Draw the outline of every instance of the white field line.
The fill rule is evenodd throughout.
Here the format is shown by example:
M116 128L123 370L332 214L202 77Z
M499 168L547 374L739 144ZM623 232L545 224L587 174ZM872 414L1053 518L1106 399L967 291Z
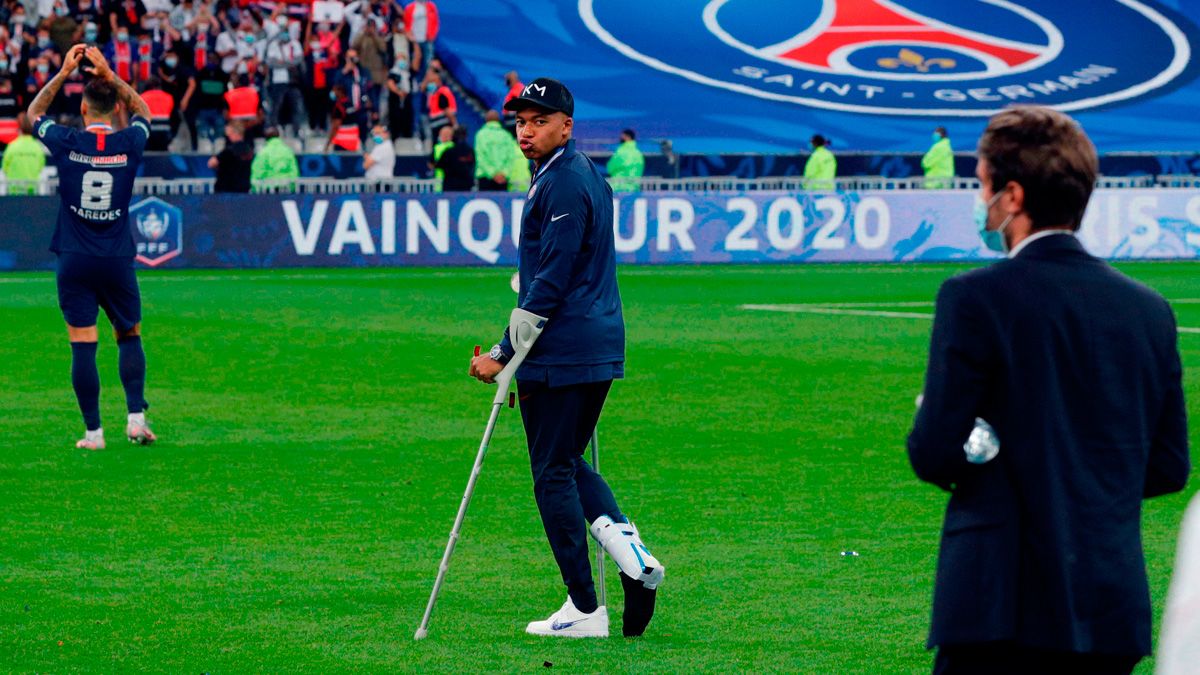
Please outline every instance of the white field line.
M867 317L902 318L932 320L933 313L898 312L860 309L851 309L806 305L784 304L764 305L746 304L738 306L740 309L752 311L769 311L776 312L858 316Z
M810 304L740 304L739 309L750 311L765 311L772 312L854 316L932 320L934 315L930 313L886 311L882 310L854 309L850 307L910 307L933 306L934 303L904 302L895 303L831 303L822 305ZM1192 327L1177 327L1178 333L1200 334L1200 328ZM1185 304L1200 304L1200 299L1184 299L1183 303L1179 301L1170 301L1174 303Z

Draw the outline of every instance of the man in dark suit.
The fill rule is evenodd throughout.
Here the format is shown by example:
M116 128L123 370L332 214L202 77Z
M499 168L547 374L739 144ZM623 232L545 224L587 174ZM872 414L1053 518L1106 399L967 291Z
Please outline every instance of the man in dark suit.
M943 527L928 647L938 647L934 673L1128 673L1150 649L1151 609L1140 534L1141 500L1183 489L1189 470L1182 374L1173 312L1163 297L1088 254L1075 237L1099 168L1094 147L1079 126L1066 115L1044 108L1015 106L993 117L980 141L977 173L983 188L976 219L984 242L1007 253L1008 259L946 280L938 294L923 401L908 441L909 458L918 477L951 493ZM994 427L1000 450L989 462L963 451L977 417Z

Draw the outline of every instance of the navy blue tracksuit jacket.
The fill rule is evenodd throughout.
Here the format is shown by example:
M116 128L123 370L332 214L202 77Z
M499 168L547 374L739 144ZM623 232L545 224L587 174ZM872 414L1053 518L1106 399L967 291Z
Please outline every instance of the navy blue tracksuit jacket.
M523 212L518 257L519 282L518 307L548 318L548 324L517 373L518 381L541 381L553 387L615 379L623 376L625 336L621 302L617 284L613 224L612 190L590 159L575 150L573 139L546 161L535 176ZM514 353L507 331L500 345L509 357Z

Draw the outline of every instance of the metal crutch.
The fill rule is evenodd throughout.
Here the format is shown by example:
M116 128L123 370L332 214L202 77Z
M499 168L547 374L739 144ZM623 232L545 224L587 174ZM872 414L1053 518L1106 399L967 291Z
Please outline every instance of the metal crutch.
M602 546L596 541L596 565L598 577L598 589L599 587L598 600L600 606L607 606L606 599L605 570L605 552ZM592 459L592 467L595 472L600 473L599 463L598 430L594 429L592 433L590 443Z
M448 568L449 562L460 534L462 524L472 495L500 412L509 393L509 388L517 370L532 346L544 328L547 320L530 312L517 308L511 313L509 334L515 353L513 357L496 378L497 391L492 403L491 413L446 547L422 621L413 638L419 641L427 636L429 622Z

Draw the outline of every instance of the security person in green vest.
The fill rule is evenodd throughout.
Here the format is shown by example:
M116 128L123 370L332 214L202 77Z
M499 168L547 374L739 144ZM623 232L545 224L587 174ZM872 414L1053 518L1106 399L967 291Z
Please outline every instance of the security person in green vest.
M827 191L835 189L834 179L836 175L837 165L836 159L828 148L829 142L826 138L819 134L814 134L811 139L812 153L807 161L804 172L805 186L806 190L823 190Z
M43 145L32 136L32 127L27 117L23 114L18 116L20 134L7 147L3 152L2 165L3 172L8 182L8 195L34 195L37 191L37 183L46 164L46 154Z
M929 189L947 189L952 187L952 181L946 179L954 178L954 157L950 141L945 128L938 126L933 133L933 144L923 157L921 162L926 180L925 187Z
M640 187L640 180L644 173L644 156L637 147L635 132L631 129L626 129L621 132L619 145L606 165L610 184L614 192L631 192L638 191Z
M514 148L520 149L512 134L505 130L501 124L499 112L490 109L485 116L485 124L476 134L474 143L476 160L475 174L479 191L505 191L508 186Z
M278 128L270 127L265 131L266 144L256 153L251 166L251 178L254 192L262 192L273 186L287 186L290 191L295 189L295 183L287 184L282 182L288 179L298 179L299 172L296 154L281 138Z
M508 191L513 192L526 192L530 189L532 177L530 167L530 160L526 158L518 143L514 142L512 146L509 172Z
M445 151L454 145L453 140L454 127L451 125L447 125L439 129L437 141L433 147L429 164L430 168L434 170L434 176L436 181L435 192L442 192L442 187L444 179L444 170L440 168L434 168Z

